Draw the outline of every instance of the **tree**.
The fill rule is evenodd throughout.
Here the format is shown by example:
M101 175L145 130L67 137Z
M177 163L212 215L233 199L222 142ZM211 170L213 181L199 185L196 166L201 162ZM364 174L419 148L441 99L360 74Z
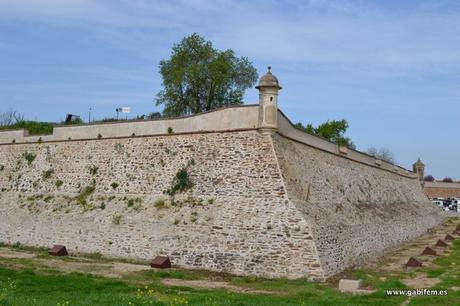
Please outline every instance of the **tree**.
M453 182L453 179L449 177L446 177L441 181L451 183Z
M435 179L432 175L429 175L425 176L423 180L427 182L431 182L435 181Z
M367 154L368 154L375 157L379 159L390 163L395 164L395 160L394 155L388 148L384 148L376 149L375 147L371 147L367 150Z
M24 115L12 110L7 110L9 111L1 112L0 113L0 126L9 126L14 124L20 122L24 121Z
M242 100L245 90L253 86L257 80L257 71L246 57L237 58L233 50L220 51L214 48L211 42L195 33L182 39L179 44L174 45L171 56L168 60L161 60L159 67L163 80L163 89L157 94L156 105L164 105L163 115L168 116L178 116L198 113L233 104L242 104Z
M295 126L300 129L310 134L321 137L328 140L340 145L346 146L350 148L355 149L356 147L350 138L344 136L345 133L349 126L347 121L343 119L344 120L336 120L328 121L322 124L315 128L310 122L305 126L298 122Z

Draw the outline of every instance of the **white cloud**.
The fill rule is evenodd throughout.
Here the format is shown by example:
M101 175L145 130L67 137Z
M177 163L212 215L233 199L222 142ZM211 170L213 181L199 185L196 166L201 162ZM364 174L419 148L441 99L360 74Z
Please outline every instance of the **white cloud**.
M460 20L460 13L454 10L450 11L438 2L427 3L412 10L394 11L369 5L358 1L330 1L321 0L299 1L221 1L195 0L153 1L39 0L33 1L18 0L0 2L0 15L3 20L14 20L46 22L62 26L81 27L90 31L95 39L103 39L117 48L127 48L143 57L151 56L153 50L165 51L181 37L195 31L211 39L221 48L232 48L256 61L287 64L296 63L322 65L337 65L337 68L367 75L372 74L376 76L451 69L460 64Z

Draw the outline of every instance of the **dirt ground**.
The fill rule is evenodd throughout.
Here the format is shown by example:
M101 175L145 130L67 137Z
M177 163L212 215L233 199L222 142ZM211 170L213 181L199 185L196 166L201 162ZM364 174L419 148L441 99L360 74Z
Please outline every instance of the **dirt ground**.
M248 293L270 294L274 294L274 292L258 290L254 290L249 288L245 288L232 285L227 282L221 281L196 280L187 280L166 278L165 279L161 279L161 283L170 286L181 286L195 288L200 289L225 289L232 292L241 293L243 292Z

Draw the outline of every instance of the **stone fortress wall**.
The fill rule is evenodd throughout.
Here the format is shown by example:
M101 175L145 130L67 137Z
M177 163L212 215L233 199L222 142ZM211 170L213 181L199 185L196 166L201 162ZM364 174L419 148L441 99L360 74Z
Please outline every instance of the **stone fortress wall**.
M255 275L267 277L307 278L321 280L421 234L441 221L441 217L423 193L416 174L353 150L346 149L296 129L277 108L277 79L275 87L270 73L268 82L262 78L259 87L261 94L261 104L227 108L199 115L176 119L87 125L56 128L53 135L29 137L22 131L0 131L0 241L39 246L63 244L72 252L98 252L110 256L149 259L157 255L170 256L173 264L182 267L222 271L240 275ZM171 188L177 174L185 168L194 187L171 198L163 192Z

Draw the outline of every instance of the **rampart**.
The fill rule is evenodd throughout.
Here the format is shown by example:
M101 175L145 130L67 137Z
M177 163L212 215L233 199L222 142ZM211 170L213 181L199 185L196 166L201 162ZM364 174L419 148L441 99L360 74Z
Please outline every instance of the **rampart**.
M65 245L71 252L97 252L110 256L149 259L157 255L168 255L175 266L268 277L308 278L322 280L350 266L360 263L419 235L440 222L440 214L424 194L416 174L357 151L344 148L296 129L281 112L261 115L265 109L260 104L227 108L185 118L63 127L57 127L52 135L29 136L23 131L0 131L0 241L38 246ZM167 193L177 180L177 173L186 172L194 186L171 197Z

